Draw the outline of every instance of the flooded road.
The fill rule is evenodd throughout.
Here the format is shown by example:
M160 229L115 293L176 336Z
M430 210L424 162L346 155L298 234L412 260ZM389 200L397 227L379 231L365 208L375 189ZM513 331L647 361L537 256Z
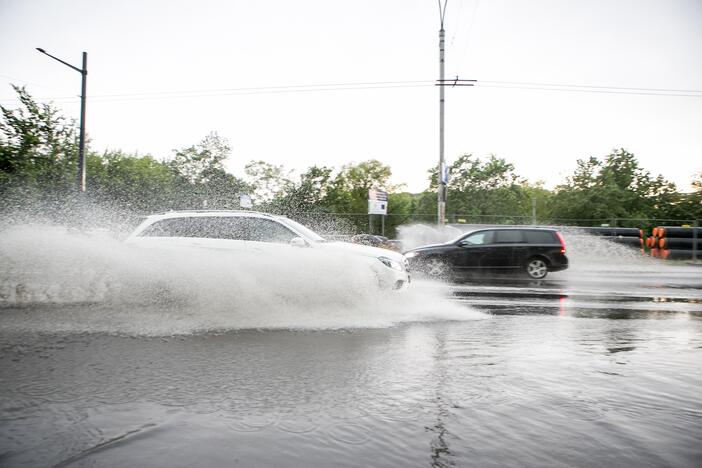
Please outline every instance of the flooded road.
M91 260L96 291L60 293L66 285L36 257L33 270L21 269L23 284L32 285L31 294L5 294L0 309L0 466L46 467L150 466L312 466L435 466L575 466L700 467L702 454L702 267L633 258L611 264L573 253L570 269L538 282L502 277L458 285L416 281L407 293L384 297L364 295L345 284L314 282L313 270L299 271L292 288L282 289L279 277L250 290L231 288L242 278L213 261L168 255L176 281L160 275L157 294L143 284L157 268L135 270L139 258L115 243L107 258L103 243ZM164 293L184 290L192 301L163 300ZM110 268L112 282L100 280L100 261ZM75 301L75 297L99 298L103 301ZM121 264L126 274L115 275Z
M161 337L119 336L101 333L4 332L0 338L0 465L9 466L591 466L697 467L702 461L702 304L597 295L594 289L551 292L563 286L555 276L549 283L513 290L513 286L480 284L447 287L467 314L466 320L429 320L386 327L327 330L245 330ZM5 310L5 314L31 314L31 309Z
M618 320L525 315L502 315L464 322L420 323L375 330L323 331L243 331L214 335L159 338L94 335L2 335L0 441L2 466L566 466L699 466L702 456L699 438L702 433L702 370L702 321L681 313L664 319Z
M590 317L599 316L613 318L650 317L657 313L687 313L702 317L702 265L677 264L672 265L656 261L647 261L634 266L621 265L616 271L608 270L596 265L590 268L579 266L562 272L550 273L547 279L536 281L517 276L488 278L461 285L446 285L447 293L471 306L494 313L540 313Z

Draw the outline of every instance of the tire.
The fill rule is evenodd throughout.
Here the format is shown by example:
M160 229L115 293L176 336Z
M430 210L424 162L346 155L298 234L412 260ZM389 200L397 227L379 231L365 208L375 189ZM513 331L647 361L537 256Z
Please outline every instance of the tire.
M423 272L428 278L439 279L445 279L448 275L448 268L444 262L437 258L433 258L426 261L423 267Z
M528 276L533 279L542 279L546 277L548 273L548 268L549 266L547 261L539 257L534 257L529 260L527 264L525 269Z

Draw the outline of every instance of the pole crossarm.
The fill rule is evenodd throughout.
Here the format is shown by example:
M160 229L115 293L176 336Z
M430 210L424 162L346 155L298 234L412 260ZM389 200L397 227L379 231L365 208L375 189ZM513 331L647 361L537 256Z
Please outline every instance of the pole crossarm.
M440 79L436 80L435 86L448 86L452 87L461 86L474 86L477 80L473 79L460 79L456 78L454 79Z

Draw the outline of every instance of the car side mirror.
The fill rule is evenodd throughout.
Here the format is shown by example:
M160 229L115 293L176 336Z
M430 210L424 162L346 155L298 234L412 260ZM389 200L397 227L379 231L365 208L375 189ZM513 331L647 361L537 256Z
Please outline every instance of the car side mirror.
M307 247L309 246L307 242L303 238L299 237L293 237L290 241L290 245L294 247Z

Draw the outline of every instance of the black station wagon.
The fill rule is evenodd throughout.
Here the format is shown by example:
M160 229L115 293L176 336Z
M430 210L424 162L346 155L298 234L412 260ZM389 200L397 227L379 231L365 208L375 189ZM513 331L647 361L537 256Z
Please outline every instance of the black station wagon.
M409 261L411 270L433 277L443 277L456 280L465 279L477 274L521 271L534 279L542 279L551 271L565 270L568 266L568 259L565 254L565 243L561 233L554 229L534 228L491 228L472 231L449 243L423 246L404 252Z

